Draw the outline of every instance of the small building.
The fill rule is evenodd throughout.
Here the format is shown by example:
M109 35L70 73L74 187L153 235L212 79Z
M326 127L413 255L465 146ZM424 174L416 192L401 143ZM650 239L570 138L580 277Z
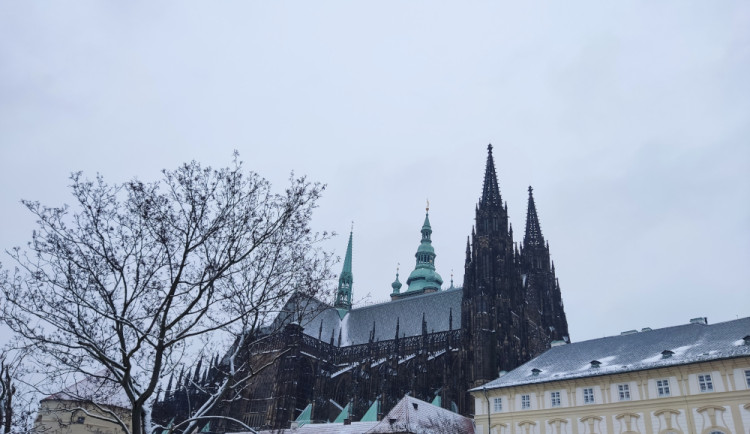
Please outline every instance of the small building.
M86 433L109 434L119 434L127 432L119 425L111 420L117 418L124 422L130 430L131 424L131 414L129 402L123 391L115 384L103 378L87 377L86 378L56 393L42 399L35 423L35 432L42 432L46 434L82 434Z
M380 421L369 421L349 422L348 419L342 423L314 424L307 424L294 428L278 430L262 431L262 433L297 434L313 433L352 434L474 434L474 424L471 419L427 402L408 396L403 397Z
M475 401L477 433L510 434L595 434L647 433L664 434L729 434L750 432L750 317L711 325L703 318L697 318L684 325L659 329L632 330L615 336L569 344L554 345L548 351L493 381L469 391Z

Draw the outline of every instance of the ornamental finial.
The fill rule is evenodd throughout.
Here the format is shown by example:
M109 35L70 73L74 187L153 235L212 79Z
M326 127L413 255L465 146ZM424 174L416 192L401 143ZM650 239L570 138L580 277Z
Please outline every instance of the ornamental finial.
M426 202L426 212L429 212L429 199L427 199Z

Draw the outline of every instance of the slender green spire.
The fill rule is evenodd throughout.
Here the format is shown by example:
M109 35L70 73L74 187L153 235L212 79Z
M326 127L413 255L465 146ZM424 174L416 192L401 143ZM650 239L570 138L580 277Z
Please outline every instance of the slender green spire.
M342 271L339 277L338 289L336 299L334 306L342 313L351 309L352 287L353 282L352 265L352 253L353 231L350 234Z

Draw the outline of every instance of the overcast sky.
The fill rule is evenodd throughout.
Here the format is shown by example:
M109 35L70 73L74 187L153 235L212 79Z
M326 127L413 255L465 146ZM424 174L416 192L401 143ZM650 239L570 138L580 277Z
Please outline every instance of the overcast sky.
M442 2L430 1L170 2L0 2L0 246L4 249L29 241L35 220L18 202L22 197L55 206L71 202L68 174L79 170L114 181L158 179L159 171L193 159L214 166L229 165L234 148L248 165L282 189L291 170L328 184L313 226L340 233L330 246L343 256L350 222L354 221L354 299L386 301L399 262L403 281L414 266L426 199L430 199L436 267L448 285L452 269L457 286L462 283L465 245L482 185L487 143L493 143L502 196L507 202L517 241L523 236L528 185L533 185L543 234L551 246L573 341L594 338L636 328L684 324L692 317L707 316L710 324L750 314L750 2L687 2ZM4 253L0 263L13 267Z

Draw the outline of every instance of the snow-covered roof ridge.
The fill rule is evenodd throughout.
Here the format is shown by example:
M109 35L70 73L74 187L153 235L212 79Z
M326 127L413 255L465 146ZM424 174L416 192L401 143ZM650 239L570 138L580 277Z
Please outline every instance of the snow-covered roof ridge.
M713 360L750 356L750 345L745 345L742 337L750 335L750 317L708 325L693 323L628 334L595 339L553 347L537 357L499 378L473 390L492 389L594 376L652 369L670 366L681 365Z
M114 406L126 409L130 409L130 402L121 386L109 378L104 372L99 375L90 375L58 392L44 398L40 401L67 401L90 402L100 405Z
M367 433L400 433L404 432L419 433L474 433L474 426L472 420L451 411L407 395L397 403L379 423Z

